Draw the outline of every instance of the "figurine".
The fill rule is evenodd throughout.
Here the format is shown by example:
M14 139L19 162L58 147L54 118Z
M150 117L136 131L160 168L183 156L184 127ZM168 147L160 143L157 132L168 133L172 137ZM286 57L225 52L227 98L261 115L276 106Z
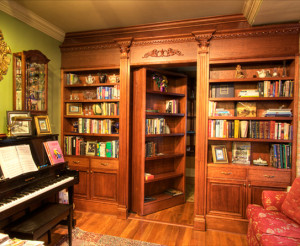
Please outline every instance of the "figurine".
M264 78L268 76L269 78L270 74L270 71L268 70L265 71L263 68L261 71L257 71L259 79L260 78Z
M241 79L239 78L244 78L244 75L241 68L241 65L237 65L236 70L236 78Z
M273 72L272 77L277 77L278 75L278 73L277 68L274 68Z
M95 81L95 76L94 78L91 74L87 76L86 79L86 83L89 84L93 84Z
M154 74L153 76L153 80L155 81L161 92L167 92L168 81L166 76L162 75Z
M267 163L267 161L263 160L260 156L257 160L253 160L253 164L256 165L265 166L269 165Z

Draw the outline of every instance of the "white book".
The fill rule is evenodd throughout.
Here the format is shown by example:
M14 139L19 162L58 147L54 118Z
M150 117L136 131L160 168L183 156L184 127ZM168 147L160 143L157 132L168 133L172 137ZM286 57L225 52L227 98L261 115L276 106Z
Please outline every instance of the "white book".
M0 164L3 174L4 178L12 178L27 172L37 171L38 170L36 165L34 162L29 145L18 145L16 146L9 146L0 148Z

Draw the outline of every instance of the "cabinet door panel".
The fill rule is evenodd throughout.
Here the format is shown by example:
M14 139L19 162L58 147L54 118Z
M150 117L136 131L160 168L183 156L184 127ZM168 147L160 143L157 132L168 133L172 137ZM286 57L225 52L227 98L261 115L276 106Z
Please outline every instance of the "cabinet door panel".
M207 204L207 214L220 214L232 216L237 217L243 217L244 213L245 192L244 181L222 180L215 180L209 179L208 183Z
M79 183L75 185L74 186L74 197L88 199L89 197L89 175L87 170L78 170L79 172Z
M91 175L91 199L101 199L107 200L116 201L117 195L117 174L115 173L95 172L94 171Z

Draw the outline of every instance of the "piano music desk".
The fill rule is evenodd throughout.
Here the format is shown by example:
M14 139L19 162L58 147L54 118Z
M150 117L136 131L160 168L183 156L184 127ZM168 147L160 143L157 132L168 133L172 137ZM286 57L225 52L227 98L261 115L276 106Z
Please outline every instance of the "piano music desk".
M9 234L10 237L16 237L22 239L37 240L46 233L48 233L48 243L52 242L51 241L51 229L61 222L67 218L68 228L69 241L69 245L72 245L72 226L73 210L72 205L60 204L49 204L46 206L44 206L23 217L9 225L4 228L5 233Z

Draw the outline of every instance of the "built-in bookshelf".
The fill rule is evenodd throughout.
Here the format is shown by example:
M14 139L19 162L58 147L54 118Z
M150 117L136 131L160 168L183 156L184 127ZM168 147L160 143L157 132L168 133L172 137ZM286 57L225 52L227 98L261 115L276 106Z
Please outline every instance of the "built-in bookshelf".
M185 75L166 71L147 68L142 68L135 71L133 75L133 108L132 157L132 176L133 180L132 187L132 210L140 215L144 215L183 203L185 200L185 168L186 146L186 113L187 79ZM156 79L167 80L167 87L163 88L159 87Z
M106 68L104 69L86 69L62 70L62 135L62 144L65 158L69 163L69 167L79 171L80 180L79 184L74 187L74 200L78 209L86 209L99 212L112 211L117 207L117 185L119 165L120 113L121 92L120 91L121 83L118 68Z
M243 222L246 218L245 211L247 204L254 203L261 204L261 194L263 190L284 190L290 183L295 174L296 164L296 143L298 112L297 108L298 102L298 57L277 57L273 58L264 58L235 61L210 62L209 95L207 125L207 183L208 187L207 196L207 218L212 220L214 216L232 217ZM239 64L242 70L237 69ZM229 199L234 195L235 199Z

